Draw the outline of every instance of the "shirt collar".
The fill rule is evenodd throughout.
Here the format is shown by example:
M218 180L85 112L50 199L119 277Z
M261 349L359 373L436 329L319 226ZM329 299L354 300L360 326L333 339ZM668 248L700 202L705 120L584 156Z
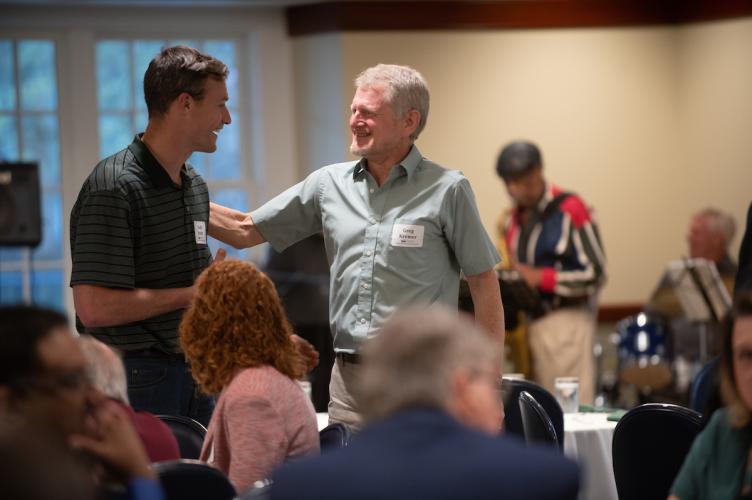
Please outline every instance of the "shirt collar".
M401 166L406 173L409 182L420 163L423 161L423 157L416 145L412 145L408 153L402 161L397 166ZM366 161L364 157L355 164L353 171L353 177L355 180L358 176L366 171Z
M541 213L545 210L549 203L553 200L554 196L554 191L555 189L553 185L545 182L544 188L544 192L542 197L537 206L537 210Z
M135 157L139 164L151 179L155 187L159 188L168 187L178 188L168 174L141 139L141 134L137 134L128 148ZM181 167L182 187L190 186L191 180L187 173L186 166Z

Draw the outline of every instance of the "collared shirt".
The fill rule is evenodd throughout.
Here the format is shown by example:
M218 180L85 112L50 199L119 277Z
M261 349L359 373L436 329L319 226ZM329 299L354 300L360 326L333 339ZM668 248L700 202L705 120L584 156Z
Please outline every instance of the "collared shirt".
M556 186L548 185L541 200L533 210L525 211L517 206L501 224L507 246L516 257L518 262L542 269L542 281L539 287L544 300L552 300L556 297L573 298L585 298L595 293L605 280L605 258L598 229L590 210L581 198L574 194L564 192ZM550 205L558 195L565 195L558 205Z
M186 163L181 172L181 186L176 185L138 136L127 148L103 160L97 165L84 183L71 213L70 226L71 251L73 263L70 285L86 284L112 288L129 289L141 288L156 289L188 287L211 262L211 256L207 243L209 204L208 188L202 178ZM102 341L128 351L155 349L170 353L179 351L177 330L183 311L177 310L131 324L102 328L86 328L77 320L77 330L91 334Z
M467 277L492 269L501 260L481 223L472 190L467 180L460 172L448 170L424 158L414 145L402 162L394 167L385 183L380 187L368 171L364 160L330 165L322 168L250 214L260 232L278 252L310 234L323 231L327 256L331 267L330 290L330 320L336 351L356 352L361 342L373 334L397 308L408 304L441 302L457 307L460 269Z

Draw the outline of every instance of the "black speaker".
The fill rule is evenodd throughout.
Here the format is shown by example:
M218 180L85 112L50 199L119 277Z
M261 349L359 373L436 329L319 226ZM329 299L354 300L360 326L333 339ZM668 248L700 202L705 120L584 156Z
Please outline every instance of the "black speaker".
M37 246L42 238L42 229L40 203L40 190L37 163L0 163L0 246Z

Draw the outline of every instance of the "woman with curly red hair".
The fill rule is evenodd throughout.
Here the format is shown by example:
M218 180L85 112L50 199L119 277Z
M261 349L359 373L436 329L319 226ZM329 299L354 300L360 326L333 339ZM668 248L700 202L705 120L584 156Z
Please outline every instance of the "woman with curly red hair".
M204 391L219 396L201 452L201 459L226 473L239 492L245 490L258 480L268 477L272 470L288 458L318 452L319 442L315 413L312 404L295 380L305 374L306 364L291 337L292 330L271 280L250 263L236 260L216 262L196 279L197 293L180 326L180 340L182 348L190 363L193 376Z

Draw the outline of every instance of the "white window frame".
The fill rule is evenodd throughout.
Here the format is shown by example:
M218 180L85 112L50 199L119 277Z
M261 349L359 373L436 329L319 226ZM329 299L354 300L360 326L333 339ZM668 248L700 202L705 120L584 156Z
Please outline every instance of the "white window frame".
M70 319L74 317L72 295L67 285L70 275L69 216L83 181L99 160L98 113L95 58L95 44L98 39L188 38L237 40L237 64L239 84L239 111L232 119L244 129L241 138L241 157L245 163L243 184L251 210L299 180L303 171L297 163L294 113L292 41L287 34L283 7L149 7L89 6L71 7L43 6L6 6L0 20L0 37L16 39L40 38L55 41L56 47L61 167L62 171L61 188L63 211L64 293L65 307ZM257 247L250 257L260 261L265 250ZM210 187L213 191L227 186L227 182L214 182Z
M16 119L18 156L14 161L29 161L23 158L24 138L22 123L22 116L49 116L54 115L58 122L58 132L60 176L60 182L53 188L43 185L41 177L41 168L39 173L40 191L40 211L43 210L43 201L46 193L59 192L64 205L62 146L61 102L60 87L59 41L56 37L37 33L24 34L20 33L0 33L0 38L13 41L12 48L14 84L16 107L13 113ZM57 104L55 112L33 110L27 111L22 110L18 53L18 41L48 41L54 44ZM37 260L32 265L32 259L35 249L19 246L21 257L19 261L0 261L0 272L20 272L22 279L22 300L29 303L33 298L32 281L31 276L34 271L59 270L63 271L63 283L65 283L65 277L67 269L65 247L68 241L62 241L61 259L47 260ZM63 218L63 227L65 228L65 218ZM67 234L64 228L63 235ZM63 306L67 304L64 299Z

